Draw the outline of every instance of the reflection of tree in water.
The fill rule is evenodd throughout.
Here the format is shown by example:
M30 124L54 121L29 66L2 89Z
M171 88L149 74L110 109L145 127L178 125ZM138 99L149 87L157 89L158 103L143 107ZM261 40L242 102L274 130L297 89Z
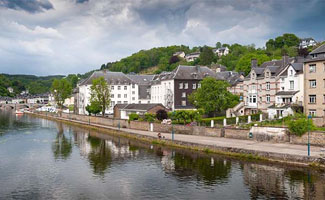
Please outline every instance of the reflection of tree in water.
M52 145L52 149L54 156L55 159L66 159L71 155L72 151L72 138L67 138L64 133L63 126L62 128L62 123L58 123L58 132L55 140Z
M218 181L226 181L226 180L229 176L229 175L231 168L231 163L223 160L224 159L213 159L212 163L210 157L198 157L194 158L190 156L181 154L180 153L176 153L174 158L175 166L175 172L176 170L178 176L182 176L183 177L197 174L198 178L202 178L204 182L208 185L214 184Z
M88 153L88 158L92 167L93 167L94 173L94 174L99 175L104 175L105 172L107 168L111 165L112 161L111 151L109 146L106 142L105 140L90 136L88 138L88 142L89 142L91 146L91 150L89 154Z

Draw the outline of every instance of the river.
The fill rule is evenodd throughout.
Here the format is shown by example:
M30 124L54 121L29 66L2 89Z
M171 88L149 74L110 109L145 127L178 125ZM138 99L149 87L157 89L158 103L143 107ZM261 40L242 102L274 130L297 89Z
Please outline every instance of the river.
M247 161L216 155L177 149L155 145L120 137L113 136L79 127L26 115L18 116L0 110L0 199L159 199L278 199L325 199L325 173L314 169L283 165L258 161Z

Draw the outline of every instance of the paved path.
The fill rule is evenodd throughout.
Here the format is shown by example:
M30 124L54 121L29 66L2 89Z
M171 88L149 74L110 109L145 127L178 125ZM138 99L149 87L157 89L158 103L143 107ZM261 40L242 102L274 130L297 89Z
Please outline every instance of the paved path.
M189 135L179 134L175 134L175 140L177 141L184 142L193 143L201 145L209 145L217 147L234 148L242 149L247 150L252 150L262 152L268 152L280 154L286 154L296 156L307 156L307 145L298 145L286 143L256 142L258 141L225 138L204 136ZM96 124L91 124L92 125L98 127L111 129L116 130L120 130L124 132L153 137L157 139L157 132L144 131L125 128L120 128ZM311 157L321 157L321 154L325 154L325 152L321 152L322 147L311 146ZM65 118L57 118L59 119L89 125L87 122L82 122L74 120L68 120ZM172 139L171 133L161 133L161 135L170 140Z

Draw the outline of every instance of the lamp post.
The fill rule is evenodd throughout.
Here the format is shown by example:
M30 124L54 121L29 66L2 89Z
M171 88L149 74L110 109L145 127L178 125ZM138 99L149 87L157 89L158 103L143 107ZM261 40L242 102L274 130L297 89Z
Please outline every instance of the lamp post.
M308 156L310 156L310 119L313 117L310 115L308 115L308 144L307 142L308 148Z
M175 111L173 111L172 114L172 141L174 141L174 126L173 121L175 113Z

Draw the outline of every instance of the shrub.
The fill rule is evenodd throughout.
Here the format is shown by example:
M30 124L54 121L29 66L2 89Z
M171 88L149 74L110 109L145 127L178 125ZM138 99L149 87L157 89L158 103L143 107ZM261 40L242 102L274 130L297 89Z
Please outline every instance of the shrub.
M156 114L156 118L161 121L168 118L168 115L166 111L162 109L161 109L157 111Z
M307 132L309 126L310 130L313 130L314 128L313 122L310 119L309 121L305 118L301 118L294 121L290 121L288 124L289 131L293 134L298 135L296 136L301 136Z
M146 113L144 116L144 121L150 122L154 122L155 120L155 115L150 113Z
M137 119L139 119L139 115L135 113L130 113L129 116L129 121L139 120Z

